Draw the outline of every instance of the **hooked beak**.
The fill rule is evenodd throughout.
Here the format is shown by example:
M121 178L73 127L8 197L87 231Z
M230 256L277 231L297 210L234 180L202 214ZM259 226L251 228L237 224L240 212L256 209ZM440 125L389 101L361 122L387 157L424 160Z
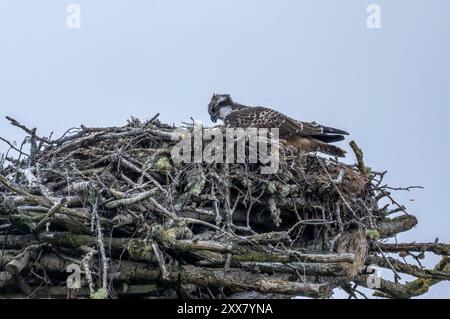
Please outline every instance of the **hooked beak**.
M213 114L211 114L211 121L214 123L218 122L217 121L217 115Z

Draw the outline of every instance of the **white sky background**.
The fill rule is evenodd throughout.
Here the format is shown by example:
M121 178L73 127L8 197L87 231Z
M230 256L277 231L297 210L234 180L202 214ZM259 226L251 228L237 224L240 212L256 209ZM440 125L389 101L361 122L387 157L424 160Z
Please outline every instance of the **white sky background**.
M30 126L36 126L42 136L53 130L58 135L71 127L83 124L90 126L122 125L130 115L147 119L160 111L162 121L178 123L194 118L210 123L206 107L212 93L230 93L235 100L245 104L270 106L300 120L313 121L347 130L364 150L367 164L377 170L390 170L386 181L395 186L423 185L426 189L395 195L419 220L419 226L414 230L398 237L403 241L450 241L450 215L448 204L450 174L446 164L449 157L450 47L450 2L446 0L400 0L394 1L276 0L152 0L80 0L76 1L50 0L0 0L0 136L21 142L22 132L8 125L3 116L10 115ZM380 4L382 11L382 29L368 29L366 25L366 7L372 3ZM66 8L69 3L81 4L81 30L71 30L66 27ZM432 288L427 297L450 298L450 285L447 281ZM349 150L346 142L339 144ZM1 144L0 152L7 149ZM349 161L355 160L350 152Z

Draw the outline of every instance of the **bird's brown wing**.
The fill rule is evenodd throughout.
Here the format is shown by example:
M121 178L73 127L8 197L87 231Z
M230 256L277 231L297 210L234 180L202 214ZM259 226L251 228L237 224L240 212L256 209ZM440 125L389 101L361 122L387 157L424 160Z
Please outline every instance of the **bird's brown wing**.
M344 131L323 126L316 123L309 123L297 121L277 111L263 107L251 107L238 110L233 112L226 117L225 122L226 125L232 127L247 128L251 127L258 128L278 128L280 138L297 137L309 137L316 138L325 142L329 142L338 141L343 139L342 135L347 135L348 133Z

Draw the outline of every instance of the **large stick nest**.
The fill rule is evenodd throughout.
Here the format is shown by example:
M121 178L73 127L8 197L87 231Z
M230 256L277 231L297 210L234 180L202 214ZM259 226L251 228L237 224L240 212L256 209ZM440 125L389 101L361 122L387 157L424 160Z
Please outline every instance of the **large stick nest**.
M144 123L134 118L124 127L72 129L59 139L45 138L9 117L10 123L22 129L29 135L21 146L4 140L12 147L1 159L0 184L0 297L82 297L101 298L131 295L142 297L230 298L239 297L279 297L306 296L318 298L330 297L334 288L342 288L352 297L360 296L359 286L374 288L379 296L394 298L408 298L426 293L431 285L450 278L447 264L450 247L444 244L389 244L385 240L415 226L418 222L391 195L390 188L382 183L385 172L374 172L364 165L361 151L355 143L351 144L358 160L357 165L349 165L312 154L299 154L296 150L283 146L280 151L280 168L277 174L261 175L258 164L177 164L172 161L170 151L180 137L174 127L162 124L155 118ZM368 282L371 278L366 266L374 264L389 269L395 274L395 282L380 279L375 288ZM419 262L427 250L444 257L435 269L425 269ZM76 279L67 289L67 272L80 269L81 273L79 287ZM400 272L412 275L418 278L408 283L400 282ZM397 252L403 261L391 257ZM410 256L417 264L405 261Z

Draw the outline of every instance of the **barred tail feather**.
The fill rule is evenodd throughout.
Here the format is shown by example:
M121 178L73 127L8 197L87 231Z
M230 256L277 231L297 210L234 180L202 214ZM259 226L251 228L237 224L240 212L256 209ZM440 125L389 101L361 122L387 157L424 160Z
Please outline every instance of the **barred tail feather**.
M298 148L304 152L314 152L316 151L333 156L345 157L346 152L342 149L334 145L331 145L317 139L314 139L302 137L293 137L286 139L288 143Z
M346 151L334 145L330 145L324 143L319 146L319 151L326 154L339 157L345 157Z

